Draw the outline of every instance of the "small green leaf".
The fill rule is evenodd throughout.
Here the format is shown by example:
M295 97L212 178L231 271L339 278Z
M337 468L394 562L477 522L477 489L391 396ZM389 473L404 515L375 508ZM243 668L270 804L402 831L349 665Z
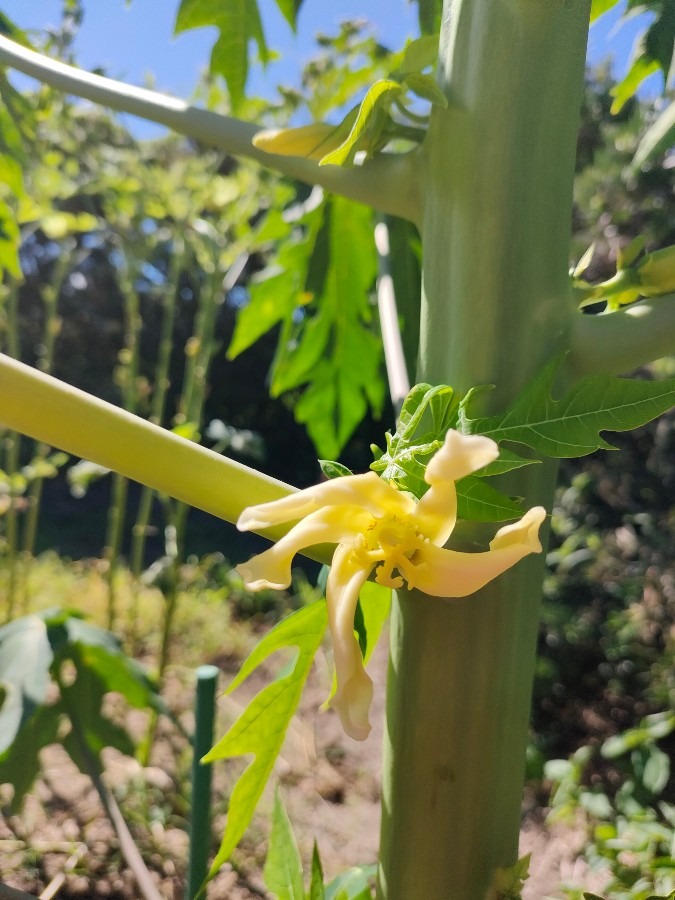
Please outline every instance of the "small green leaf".
M425 69L436 64L438 57L439 40L437 35L424 35L412 41L406 46L402 62L398 72L399 75L403 76L413 73L420 73Z
M476 476L468 476L457 482L457 512L458 518L474 521L493 522L507 521L521 517L524 511L519 501L505 495L492 487Z
M645 788L654 795L658 795L665 789L670 777L670 757L656 746L652 746L649 751L649 756L645 764L642 776L642 782Z
M320 165L342 165L353 158L354 153L359 149L362 139L366 137L368 130L372 125L374 115L382 106L384 102L390 100L402 91L401 85L396 81L389 79L382 79L371 86L359 107L357 115L348 136L341 146L321 159Z
M268 851L263 873L264 882L269 891L279 900L305 900L302 865L296 839L287 813L277 788L275 797Z
M352 471L342 464L338 462L330 460L319 459L318 462L322 472L326 478L331 479L353 475Z
M311 882L308 900L325 900L325 894L323 880L323 870L318 847L315 839L313 847L311 874Z
M403 84L419 97L443 108L447 108L448 104L447 98L432 75L417 73L410 73L403 79Z
M325 900L371 900L372 895L368 880L376 876L377 866L370 866L354 867L339 875L328 884L325 889Z
M497 442L508 441L525 444L546 455L554 457L576 457L586 455L598 449L614 449L600 435L600 431L626 431L641 426L662 414L675 404L675 380L661 381L632 380L605 375L590 376L574 385L562 399L553 399L551 392L560 361L559 357L549 363L533 380L505 413L483 418L471 418L470 409L477 390L469 391L460 405L460 424L463 432L487 435Z
M296 647L298 652L292 668L257 694L226 734L204 758L204 763L250 754L254 754L254 759L243 772L232 790L225 831L220 848L209 872L212 878L227 860L248 826L282 745L288 725L296 709L314 657L323 637L327 624L326 603L318 601L289 616L268 633L247 658L228 690L232 691L271 654L279 650Z

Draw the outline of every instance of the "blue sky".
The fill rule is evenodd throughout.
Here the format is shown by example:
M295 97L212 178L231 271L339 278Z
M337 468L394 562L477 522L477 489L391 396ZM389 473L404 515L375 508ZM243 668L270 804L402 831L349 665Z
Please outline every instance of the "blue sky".
M191 95L201 71L206 65L216 32L212 29L200 29L173 37L173 23L179 0L134 0L129 5L122 0L85 0L85 21L75 45L78 64L85 68L103 67L109 75L142 85L152 72L156 89L186 97ZM264 72L256 68L250 81L250 93L272 96L277 83L294 84L302 65L313 54L313 37L318 31L333 32L340 20L364 16L371 21L378 38L386 45L397 48L416 33L416 5L406 0L342 0L338 3L329 3L324 0L306 0L300 12L298 34L294 36L278 12L274 0L259 0L269 45L281 53L281 61L273 64ZM592 27L589 39L589 60L594 63L612 55L617 76L624 73L640 21L634 19L617 29L618 14L615 9ZM25 28L42 29L59 21L62 0L0 0L0 6L16 23ZM659 81L652 85L652 92L659 92Z

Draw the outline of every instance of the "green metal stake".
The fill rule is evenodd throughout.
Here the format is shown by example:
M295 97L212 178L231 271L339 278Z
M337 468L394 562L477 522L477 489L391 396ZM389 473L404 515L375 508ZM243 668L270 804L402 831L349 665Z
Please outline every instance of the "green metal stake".
M190 832L188 875L185 900L197 900L205 895L201 889L208 871L208 857L211 841L211 764L200 764L201 758L210 750L213 743L215 691L219 669L212 665L203 665L196 670L197 682L195 708L195 726L192 774L192 810Z

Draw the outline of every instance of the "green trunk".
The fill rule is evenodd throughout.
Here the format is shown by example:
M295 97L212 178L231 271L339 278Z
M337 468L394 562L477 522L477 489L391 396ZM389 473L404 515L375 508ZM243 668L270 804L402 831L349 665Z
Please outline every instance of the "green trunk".
M590 0L460 0L446 4L440 54L440 80L449 102L448 110L435 109L425 149L423 237L424 261L419 381L450 384L463 391L476 384L496 384L487 398L491 409L503 408L552 354L566 346L573 310L568 284L568 256L574 164ZM403 591L394 604L384 757L380 896L389 900L485 900L497 869L515 863L543 564L542 556L528 559L474 596L452 602ZM504 490L550 508L557 467L551 462L521 470L500 484ZM477 527L462 534L464 546L486 538Z

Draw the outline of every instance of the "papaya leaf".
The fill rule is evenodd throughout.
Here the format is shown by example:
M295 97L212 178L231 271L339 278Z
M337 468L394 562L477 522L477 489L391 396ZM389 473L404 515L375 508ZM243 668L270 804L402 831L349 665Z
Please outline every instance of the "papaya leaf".
M377 866L365 866L353 867L339 875L328 884L325 889L325 900L371 900L372 895L369 882L376 874Z
M534 464L540 464L540 460L525 458L514 452L508 449L500 447L499 452L499 457L493 462L483 468L476 473L476 477L487 477L499 475L511 471L515 469Z
M30 615L14 621L0 628L0 683L3 688L3 698L0 704L0 755L10 747L20 730L44 701L49 683L49 669L53 659L53 655L44 621L38 615Z
M632 170L637 170L659 154L668 150L675 142L675 101L672 101L661 113L648 129L641 139L631 164Z
M281 649L297 647L297 654L291 669L258 693L225 735L204 758L204 763L250 754L255 755L232 789L225 831L220 847L209 873L212 878L229 857L248 827L258 802L281 748L288 725L296 709L314 657L323 637L327 624L326 604L322 601L318 601L294 613L276 626L257 646L249 656L229 688L228 693L244 681L252 671L273 653Z
M325 900L325 895L323 879L323 870L318 847L316 840L314 840L311 869L311 880L308 900Z
M386 448L371 465L371 469L380 473L382 478L402 489L420 498L429 487L424 478L425 467L432 455L440 448L445 432L456 423L458 401L451 387L443 385L432 386L422 383L413 387L404 401L394 435L386 434Z
M0 784L11 784L14 792L9 808L12 814L19 814L24 799L31 789L41 770L40 752L43 748L56 742L63 713L62 707L58 704L38 707L30 718L25 721L13 740L0 755ZM0 721L0 734L6 737Z
M178 10L174 30L175 35L194 28L213 26L219 30L219 36L212 49L210 67L212 74L224 76L230 94L233 110L237 109L244 97L249 65L249 45L252 40L256 43L261 61L267 63L269 56L261 21L257 0L182 0Z
M297 16L303 1L304 0L276 0L279 9L293 30L295 31L297 24Z
M625 77L611 92L615 98L611 108L612 113L617 113L636 92L641 83L650 75L660 70L663 75L664 89L671 68L675 47L675 4L670 0L649 0L648 9L656 14L655 19L638 39L632 61ZM639 10L645 5L642 0L629 0L626 10L626 15L630 15L635 10Z
M378 417L384 400L384 383L381 370L382 346L372 314L370 293L375 281L377 265L373 241L373 211L338 197L330 197L312 208L289 227L289 236L264 274L251 288L250 302L240 310L228 356L233 359L273 325L281 324L278 344L270 375L270 394L275 397L290 391L302 390L293 407L296 420L305 425L320 457L335 459L369 408ZM344 258L350 258L350 266L344 266Z
M459 518L467 520L489 522L495 522L506 521L518 518L523 515L524 510L518 500L510 497L495 489L478 477L474 476L468 476L457 482L457 514Z
M593 22L616 5L620 0L592 0L591 13L590 21Z
M277 788L275 795L268 851L263 872L264 883L270 892L279 900L305 900L302 865L297 842L287 813Z
M601 431L624 431L639 427L659 416L675 404L675 380L648 381L619 378L608 375L593 375L578 382L560 399L554 399L551 393L561 357L546 365L514 402L506 412L488 417L471 418L471 406L478 390L469 391L460 404L459 419L461 429L466 433L485 434L497 442L510 441L524 444L543 454L554 457L575 457L587 455L598 449L615 449L600 435Z
M418 17L420 29L423 35L438 34L440 30L442 17L442 0L418 0Z

